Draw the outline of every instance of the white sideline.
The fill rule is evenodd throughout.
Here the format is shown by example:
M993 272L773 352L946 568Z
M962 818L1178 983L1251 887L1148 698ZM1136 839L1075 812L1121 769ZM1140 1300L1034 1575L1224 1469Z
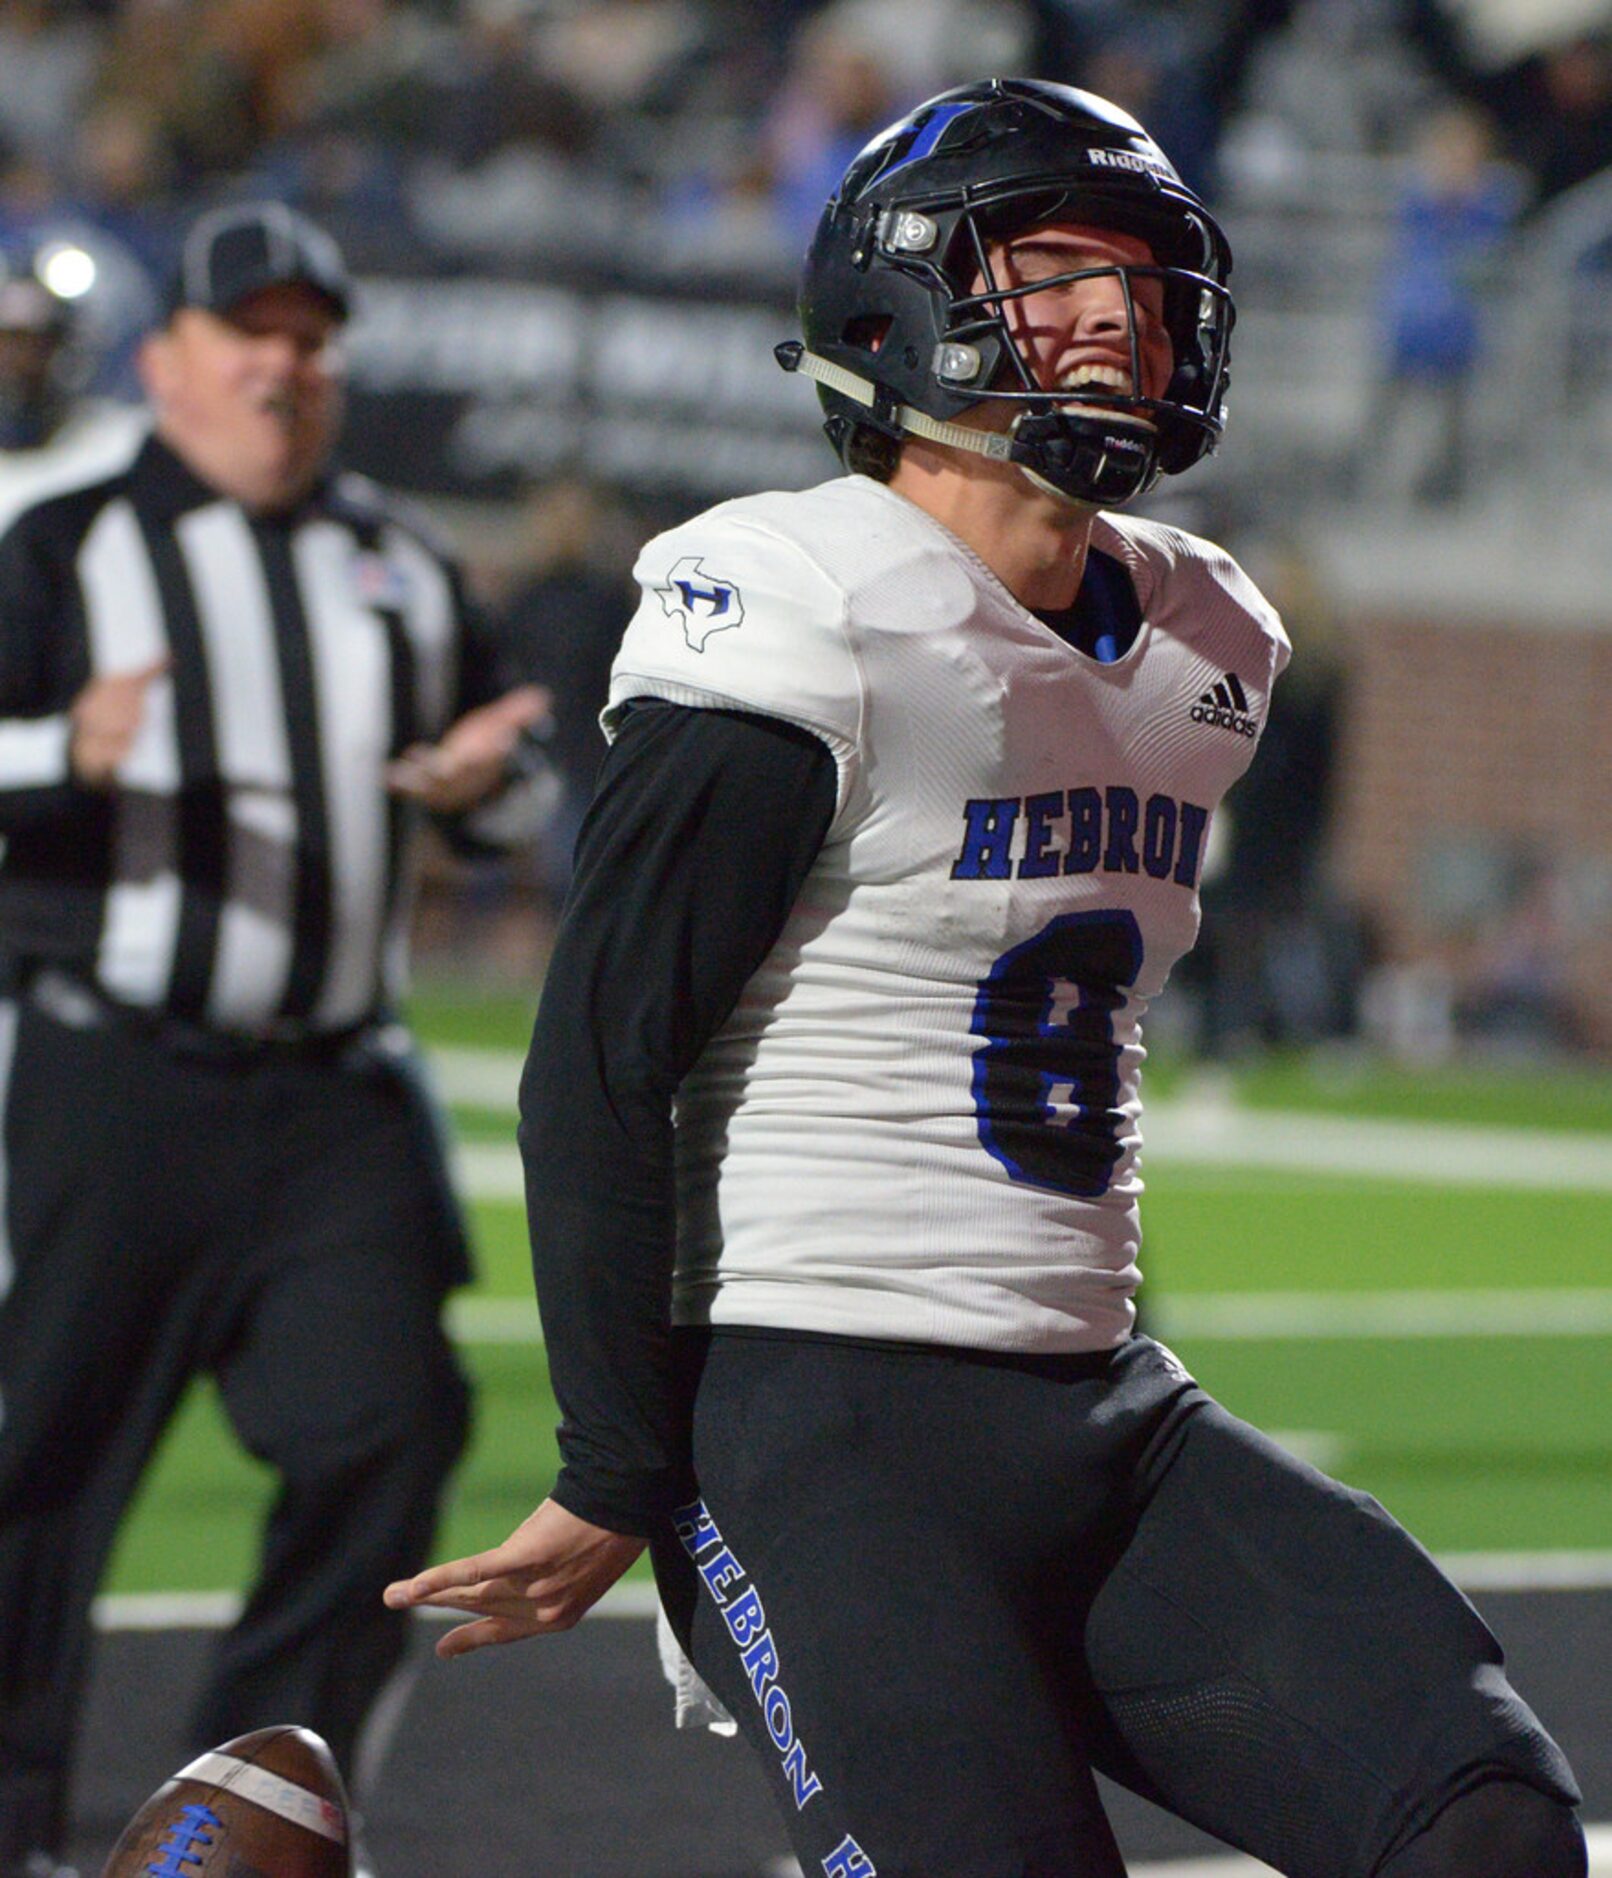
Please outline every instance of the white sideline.
M1171 1341L1250 1341L1343 1338L1409 1340L1436 1338L1598 1337L1612 1334L1612 1287L1386 1291L1382 1292L1289 1291L1170 1293L1153 1304L1150 1327ZM472 1344L537 1344L542 1338L536 1307L527 1299L463 1297L450 1302L449 1323L457 1339Z
M1456 1553L1440 1555L1438 1562L1460 1587L1469 1591L1612 1590L1612 1552L1576 1551L1530 1553ZM103 1594L94 1601L96 1627L110 1631L146 1631L176 1628L219 1628L233 1622L243 1605L240 1594L226 1591ZM653 1616L657 1606L654 1586L646 1580L632 1579L615 1585L589 1614L590 1619L645 1619ZM453 1614L428 1610L421 1614L429 1620L450 1621Z
M515 1111L524 1058L517 1052L484 1047L432 1046L427 1051L435 1087L441 1099L446 1103L493 1110Z
M1151 1110L1145 1126L1144 1172L1176 1164L1357 1176L1443 1186L1612 1193L1612 1144L1587 1135L1555 1135L1523 1130L1478 1130L1425 1122L1381 1123L1354 1119L1273 1112L1216 1112L1211 1120L1161 1103ZM457 1144L454 1159L462 1185L475 1199L520 1200L525 1196L520 1155L514 1143L471 1141Z
M1299 1170L1458 1185L1612 1192L1612 1141L1595 1134L1242 1108L1218 1093L1150 1102L1144 1129L1146 1162ZM430 1053L438 1090L448 1103L513 1113L523 1059L515 1052L444 1047ZM477 1198L521 1198L520 1160L512 1141L467 1143L460 1152L461 1173Z
M1391 1120L1238 1108L1221 1102L1190 1099L1151 1105L1144 1123L1144 1162L1296 1169L1450 1185L1612 1192L1612 1142L1599 1135L1395 1119Z
M1612 1288L1520 1288L1167 1293L1152 1308L1152 1321L1164 1337L1206 1341L1331 1338L1393 1339L1604 1336L1612 1333Z

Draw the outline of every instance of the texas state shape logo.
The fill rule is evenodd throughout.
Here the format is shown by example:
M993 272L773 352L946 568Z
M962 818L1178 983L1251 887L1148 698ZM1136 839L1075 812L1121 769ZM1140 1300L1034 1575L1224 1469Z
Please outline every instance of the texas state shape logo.
M681 620L686 644L701 654L712 634L740 626L744 617L744 606L736 585L708 572L698 556L681 558L670 571L665 584L655 588L667 617Z

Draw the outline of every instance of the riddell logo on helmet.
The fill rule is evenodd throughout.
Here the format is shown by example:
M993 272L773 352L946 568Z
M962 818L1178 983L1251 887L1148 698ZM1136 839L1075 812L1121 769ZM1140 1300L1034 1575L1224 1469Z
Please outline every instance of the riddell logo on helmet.
M1168 173L1168 165L1159 157L1128 151L1117 151L1102 147L1089 147L1086 153L1088 162L1101 167L1114 167L1142 173L1163 175Z

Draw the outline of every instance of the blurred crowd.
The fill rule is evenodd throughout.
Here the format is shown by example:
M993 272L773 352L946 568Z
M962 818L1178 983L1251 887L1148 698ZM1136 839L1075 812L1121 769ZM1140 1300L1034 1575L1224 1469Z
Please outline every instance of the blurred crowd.
M1516 169L1515 206L1549 199L1612 163L1612 11L1593 4L1447 0L798 0L6 0L0 7L0 243L71 229L91 241L118 324L136 326L184 216L212 196L273 195L309 210L333 229L358 271L574 263L611 250L651 260L791 268L831 183L870 131L926 94L983 71L1019 71L1085 85L1136 109L1203 195L1218 195L1224 128L1236 113L1257 122L1266 152L1285 141L1410 155L1419 134L1413 103L1435 94L1470 111L1476 135ZM1351 109L1334 98L1340 60L1353 70Z

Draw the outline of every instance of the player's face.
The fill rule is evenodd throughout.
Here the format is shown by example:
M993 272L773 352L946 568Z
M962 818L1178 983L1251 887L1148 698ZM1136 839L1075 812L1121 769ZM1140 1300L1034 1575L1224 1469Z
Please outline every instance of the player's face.
M1082 384L1134 396L1160 397L1173 370L1172 346L1163 322L1164 283L1158 276L1130 276L1128 297L1125 277L1111 270L1124 266L1153 267L1156 260L1146 243L1135 237L1077 223L1052 223L1027 230L993 247L990 259L1000 287L1034 287L1037 282L1055 283L1003 303L1009 329L1039 389L1076 391ZM1135 383L1134 362L1140 363L1141 384ZM1136 362L1132 353L1133 316L1136 338ZM1073 273L1083 278L1059 280Z
M180 308L165 329L148 341L142 362L161 434L204 480L256 511L289 507L309 491L333 449L341 422L343 369L337 313L316 290L292 284L267 288L245 298L223 316L195 308Z

